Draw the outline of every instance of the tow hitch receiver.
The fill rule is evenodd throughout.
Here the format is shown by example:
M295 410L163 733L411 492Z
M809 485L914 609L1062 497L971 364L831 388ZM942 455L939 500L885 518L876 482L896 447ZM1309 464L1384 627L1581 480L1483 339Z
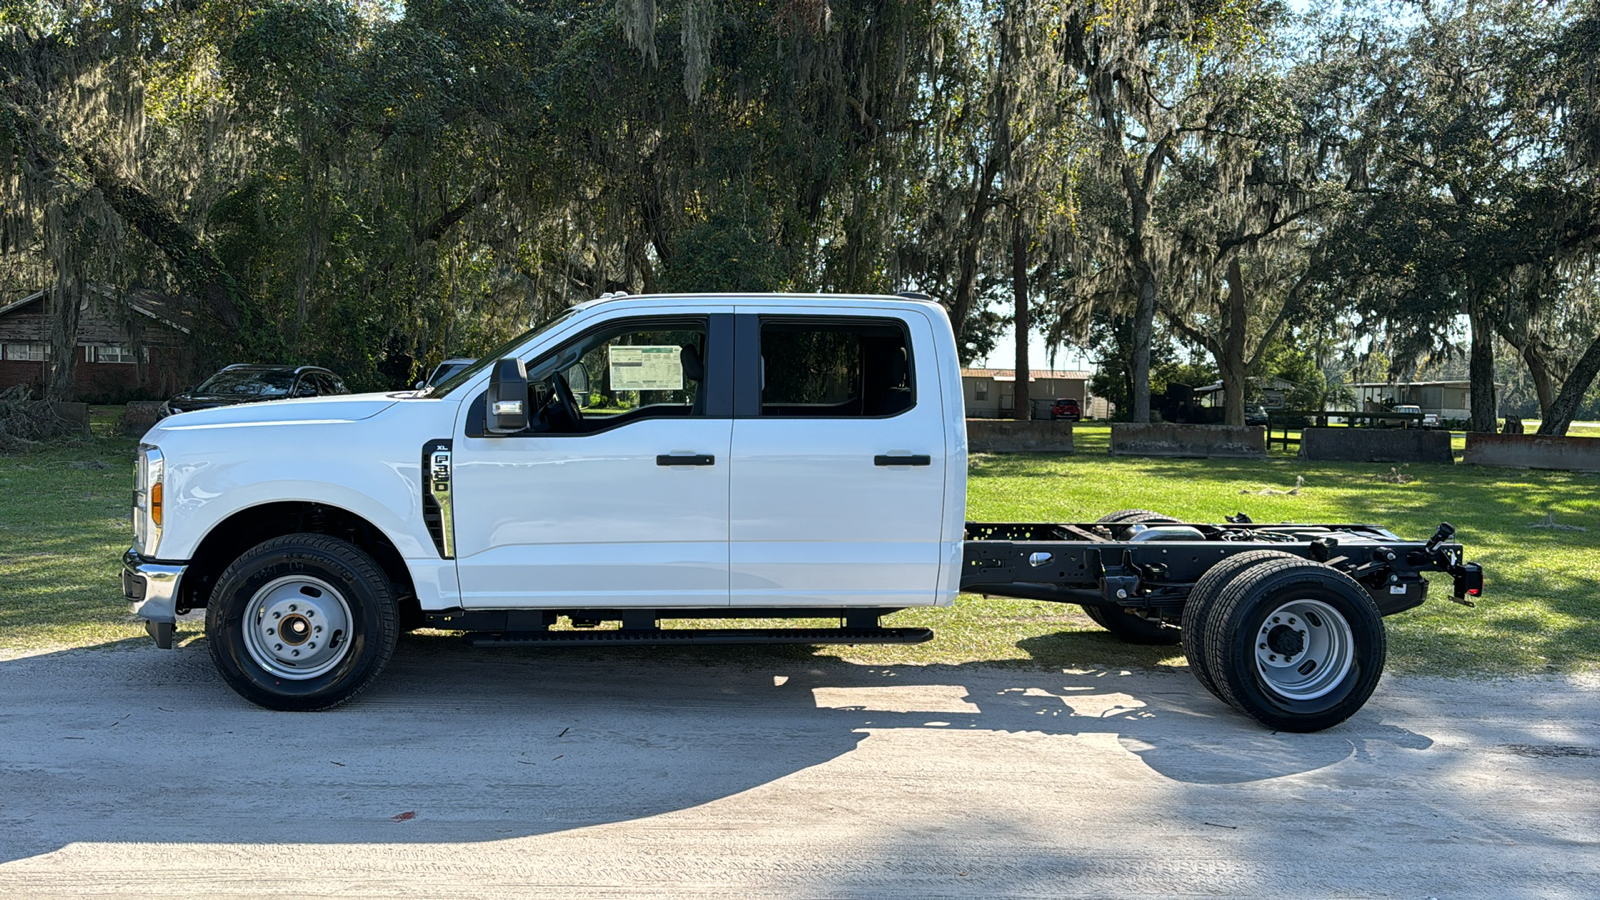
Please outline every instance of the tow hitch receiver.
M1454 578L1454 588L1453 599L1465 605L1471 606L1475 605L1472 601L1466 598L1481 596L1484 584L1482 566L1476 563L1464 563L1452 568L1451 573Z

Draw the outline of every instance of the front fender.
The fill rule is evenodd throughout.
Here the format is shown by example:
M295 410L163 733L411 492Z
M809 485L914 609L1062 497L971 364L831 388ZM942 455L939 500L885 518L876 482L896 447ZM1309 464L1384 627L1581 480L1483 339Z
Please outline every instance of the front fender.
M189 560L209 532L232 515L267 504L299 501L332 505L357 515L382 531L405 559L439 559L427 529L422 510L422 448L428 440L450 435L456 403L423 400L398 404L371 418L355 421L299 421L231 426L184 427L179 416L173 426L155 428L144 439L160 447L166 460L164 522L157 557L167 560Z

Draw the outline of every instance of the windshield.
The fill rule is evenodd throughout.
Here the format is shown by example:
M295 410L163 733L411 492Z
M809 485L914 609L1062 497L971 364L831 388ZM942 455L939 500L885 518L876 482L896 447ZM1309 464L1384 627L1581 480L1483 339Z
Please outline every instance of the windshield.
M448 362L440 364L428 381L428 386L435 386L443 382L456 373L473 364L475 361Z
M270 397L286 396L293 384L294 376L292 371L272 370L233 370L216 373L193 391L198 394L213 394Z
M416 393L414 397L432 397L445 396L494 362L535 336L548 330L563 322L573 313L569 309L547 322L531 329L506 342L470 365L454 373L450 377L436 385L431 385Z

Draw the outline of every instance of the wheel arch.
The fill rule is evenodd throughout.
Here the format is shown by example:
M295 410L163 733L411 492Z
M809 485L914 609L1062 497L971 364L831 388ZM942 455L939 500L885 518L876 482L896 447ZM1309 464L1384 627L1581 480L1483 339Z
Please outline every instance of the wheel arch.
M344 540L371 555L389 579L400 607L403 625L420 624L421 614L411 573L393 540L380 528L360 515L338 506L316 501L279 501L252 506L236 511L215 525L198 544L182 583L178 600L178 612L205 607L219 575L246 550L270 539L293 533L317 533Z

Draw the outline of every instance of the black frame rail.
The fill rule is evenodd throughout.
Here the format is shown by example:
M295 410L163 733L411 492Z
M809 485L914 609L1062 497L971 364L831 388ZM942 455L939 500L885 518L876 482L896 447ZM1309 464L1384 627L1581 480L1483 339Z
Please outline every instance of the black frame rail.
M1148 618L1179 619L1192 587L1208 569L1230 556L1257 550L1274 550L1324 563L1349 575L1365 587L1384 616L1403 611L1424 603L1429 587L1424 572L1441 572L1453 576L1453 597L1464 604L1483 590L1482 567L1464 561L1462 544L1449 542L1455 529L1445 522L1427 542L1404 540L1381 527L1369 524L1255 524L1241 514L1225 524L1176 523L1140 524L967 523L961 588L963 592L1136 610Z

